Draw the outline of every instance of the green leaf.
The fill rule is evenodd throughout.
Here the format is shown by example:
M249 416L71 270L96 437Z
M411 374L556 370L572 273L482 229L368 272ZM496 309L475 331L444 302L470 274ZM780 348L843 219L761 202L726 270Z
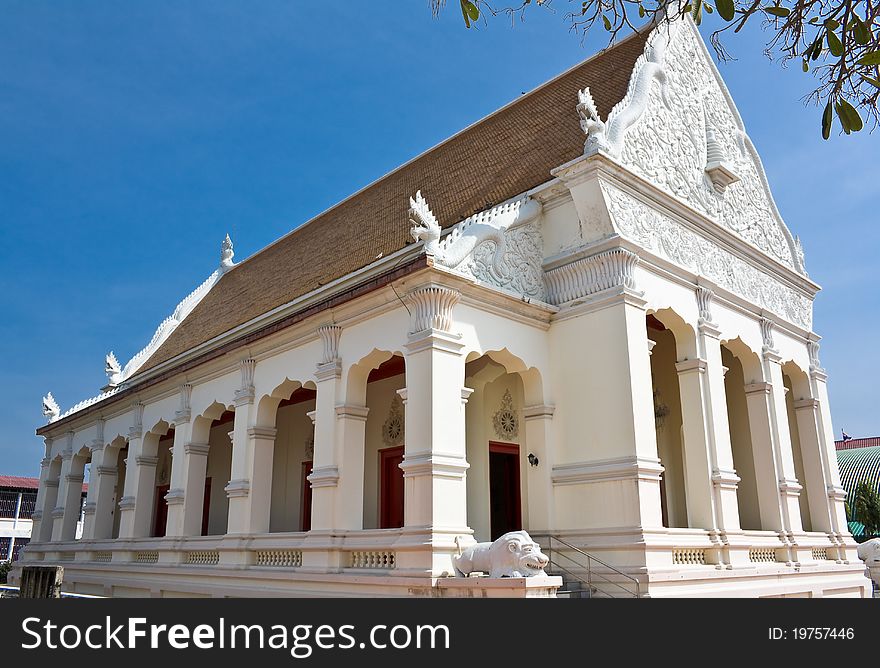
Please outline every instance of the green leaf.
M472 21L477 21L480 15L479 8L472 2L466 0L464 4L467 10L469 16Z
M783 18L789 16L790 12L789 8L778 6L763 7L763 9L765 12L774 16Z
M470 28L471 24L466 7L466 0L460 0L460 5L464 21L466 25L466 28Z
M840 23L833 19L826 19L823 24L828 30L835 30L840 27Z
M827 41L829 49L834 57L839 57L843 55L843 46L841 41L833 31L829 30L827 33Z
M820 33L814 42L808 50L808 53L811 53L810 58L814 61L818 59L821 54L822 50L822 34Z
M862 75L862 78L870 84L879 89L880 89L880 79L875 78Z
M612 26L611 22L608 18L608 17L603 14L602 17L603 23L606 30L610 32L612 30Z
M692 10L692 16L694 21L696 25L700 26L702 19L702 0L695 0Z
M852 132L859 132L863 127L863 122L859 113L847 100L841 98L838 103L838 116L846 119L846 124Z
M832 110L832 102L829 100L824 110L822 118L822 136L825 140L829 139L833 119Z
M852 27L853 36L857 44L862 45L867 45L870 41L870 33L866 25L860 19L856 18L853 22L853 29Z
M803 72L808 72L809 70L809 64L807 59L805 57L802 64L802 68Z
M719 15L726 21L730 21L734 18L735 12L734 0L716 0L716 5Z
M712 14L714 10L713 11L713 7L709 4L705 2L704 1L703 5L707 13Z
M646 14L644 7L640 4L638 8L639 17L641 18L645 18Z
M874 51L866 54L861 57L856 61L858 65L873 66L880 65L880 51Z

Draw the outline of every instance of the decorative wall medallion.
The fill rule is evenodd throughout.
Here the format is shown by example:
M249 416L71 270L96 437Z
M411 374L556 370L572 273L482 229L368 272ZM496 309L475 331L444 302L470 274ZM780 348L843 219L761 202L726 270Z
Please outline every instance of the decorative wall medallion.
M386 446L393 446L402 444L404 437L404 422L403 403L401 397L395 392L390 408L388 417L384 423L382 429L383 441Z
M498 437L508 439L514 439L518 434L519 420L515 409L510 391L506 390L503 396L501 406L497 412L493 415L493 426Z

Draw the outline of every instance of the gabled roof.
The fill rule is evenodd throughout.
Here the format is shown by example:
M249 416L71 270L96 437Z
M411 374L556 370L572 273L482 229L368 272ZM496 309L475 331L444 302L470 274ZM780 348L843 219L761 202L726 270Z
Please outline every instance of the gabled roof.
M602 118L625 96L635 61L643 52L648 30L627 38L513 102L409 162L308 222L228 271L137 372L136 376L267 312L361 268L412 243L407 216L407 199L420 189L446 228L477 212L513 197L550 180L550 170L582 155L585 137L575 110L578 90L588 86Z

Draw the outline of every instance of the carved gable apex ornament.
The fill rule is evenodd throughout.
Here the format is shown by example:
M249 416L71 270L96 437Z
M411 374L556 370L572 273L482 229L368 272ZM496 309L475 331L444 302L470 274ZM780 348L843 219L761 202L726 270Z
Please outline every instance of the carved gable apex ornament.
M740 115L692 20L687 16L657 25L647 40L645 50L634 66L626 96L615 106L603 122L599 117L588 91L580 91L577 108L582 126L587 134L584 153L602 152L676 199L730 231L778 262L801 274L805 274L802 250L782 219L773 199L759 156L746 132Z
M235 264L233 260L234 256L234 248L233 243L228 233L227 233L224 240L221 242L220 271L224 272L232 268Z

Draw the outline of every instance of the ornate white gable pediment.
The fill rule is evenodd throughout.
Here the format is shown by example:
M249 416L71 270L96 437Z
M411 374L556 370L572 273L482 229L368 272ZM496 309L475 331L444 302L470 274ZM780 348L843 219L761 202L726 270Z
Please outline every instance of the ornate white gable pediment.
M693 22L687 18L656 27L633 70L628 93L603 122L598 118L587 91L582 93L578 107L587 136L586 152L601 150L638 175L740 237L786 267L805 275L802 250L799 241L792 236L777 210L758 155L744 128L741 118Z

